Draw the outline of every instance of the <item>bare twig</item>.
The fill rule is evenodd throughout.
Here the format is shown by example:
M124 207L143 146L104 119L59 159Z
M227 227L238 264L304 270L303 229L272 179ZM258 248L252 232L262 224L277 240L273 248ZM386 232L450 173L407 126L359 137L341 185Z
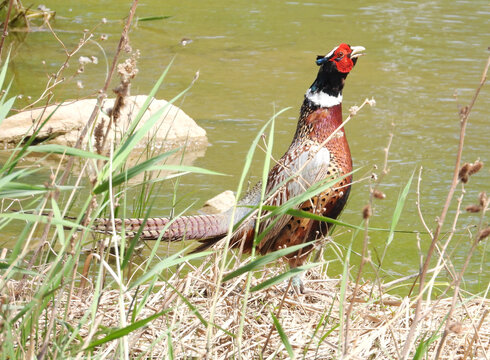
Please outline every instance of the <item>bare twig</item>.
M292 278L290 278L286 287L282 298L280 304L276 313L276 318L279 318L279 315L285 303L285 301L292 284ZM270 329L266 338L266 340L262 348L261 352L261 356L263 357L267 348L268 345L275 326L272 322L271 324Z
M81 132L74 147L76 148L80 148L84 138L95 120L100 110L103 101L106 97L106 93L112 79L113 74L118 61L119 56L122 50L126 46L128 39L128 35L131 23L135 13L138 2L138 0L134 0L126 23L121 35L118 47L114 56L112 65L103 87L99 92L99 96L97 98L97 102L91 115ZM70 176L75 157L70 157L67 163L66 168L60 179L60 185L65 184L69 176ZM84 218L87 223L91 211L91 207L90 205L86 212L87 216ZM60 193L58 190L52 197L57 200ZM49 222L46 226L50 226Z
M424 288L425 279L429 267L430 261L440 235L455 190L458 183L459 172L464 142L466 126L468 122L469 116L479 94L481 89L486 81L487 74L490 63L490 57L489 57L481 77L480 82L469 105L460 112L460 133L459 142L452 182L443 208L440 216L438 220L436 229L433 235L432 240L422 267L420 272L419 283L419 292L417 300L415 314L404 346L402 352L402 359L406 360L407 359L414 340L417 327L420 319Z
M383 149L384 153L384 157L383 168L380 175L377 177L373 187L370 189L370 193L369 202L372 208L374 204L374 198L378 196L377 194L381 194L378 189L384 177L389 173L388 162L390 149L393 141L394 133L393 130L389 135L387 146ZM376 275L376 279L378 279L378 284L380 284L378 274L383 262L387 252L388 246L385 246L383 253L379 261L378 266L374 268ZM392 129L396 125L392 122Z
M417 193L416 191L417 198L416 205L419 216L420 219L424 227L424 228L430 236L433 239L433 235L431 230L428 226L423 216L422 209L421 211L421 207L420 194L421 196L420 187L420 183L421 185L423 167L421 166L419 170L419 174L417 184Z
M475 328L475 333L467 347L466 346L464 356L462 360L466 360L467 356L471 356L471 350L476 339L479 338L479 331L481 328L483 324L486 317L490 311L488 309L484 311L484 312L476 329Z
M37 355L37 359L39 360L43 360L45 358L50 339L50 335L51 333L57 317L57 312L59 305L59 301L61 297L62 296L59 296L54 298L52 309L51 313L49 317L49 323L43 343L43 344L40 350Z
M363 245L360 263L357 274L353 292L351 296L351 300L344 317L345 317L345 329L344 338L343 355L346 356L348 351L350 338L349 337L351 319L351 314L353 310L353 306L359 290L361 277L364 266L370 260L367 256L368 252L369 236L368 227L369 229L369 220L372 214L373 205L375 197L380 197L382 193L377 189L383 177L387 175L389 171L388 164L389 151L393 140L393 131L389 136L388 144L384 149L384 159L383 168L380 176L376 178L376 182L370 189L369 203L363 208L363 216L365 223ZM382 294L382 287L379 278L378 272L386 252L386 247L385 249L378 267L374 269L376 273L376 277L380 291L380 298ZM371 292L371 294L374 290L374 285Z
M361 260L357 274L354 290L351 296L351 300L348 308L345 314L345 335L343 351L345 357L346 356L349 348L349 338L350 316L352 312L354 303L359 290L361 277L363 268L366 262L368 261L367 256L367 249L369 241L368 229L369 227L369 219L371 215L371 204L364 207L363 214L365 225L364 236Z
M67 57L71 57L71 55L69 51L67 49L65 45L62 40L58 37L56 33L51 26L50 22L48 21L45 22L45 23L55 38L60 44L63 48ZM80 44L83 42L80 42L79 46L80 48ZM89 32L91 33L93 32ZM93 34L89 34L91 35Z
M133 0L133 3L129 13L128 19L122 32L120 40L113 59L112 65L108 74L103 88L99 91L99 95L97 99L97 103L91 115L84 128L83 128L75 145L75 148L80 148L82 142L93 123L102 105L103 100L106 98L107 94L106 94L114 73L121 52L123 48L127 45L128 39L129 30L135 13L138 2L138 0ZM62 179L62 183L65 182L70 173L73 162L73 159L67 166L67 171L63 174Z
M472 257L473 253L480 241L480 231L483 223L483 219L490 203L489 199L483 206L483 207L479 225L473 240L472 245L466 257L465 261L461 270L457 276L455 281L454 292L451 305L446 321L446 325L440 341L438 346L435 358L437 360L440 356L445 343L447 337L451 330L452 320L452 316L455 309L456 302L458 297L461 283L463 279L463 276L467 268Z
M0 38L0 58L1 60L1 56L4 42L5 39L8 35L8 26L12 8L14 0L10 0L9 3L7 12L6 17L4 21L4 25L2 35Z
M46 22L47 26L54 37L62 46L66 56L65 60L59 68L56 73L50 74L45 88L39 97L34 101L29 104L23 108L18 111L21 112L34 107L37 104L44 99L48 98L47 105L51 98L52 94L51 90L60 84L67 81L66 77L62 77L64 71L68 66L69 61L78 53L80 49L84 47L93 37L93 33L98 26L98 24L88 32L84 33L83 37L75 47L73 50L69 51L65 45L57 35L51 26L49 22ZM77 75L77 73L69 78L70 79ZM41 117L38 119L42 119L42 115Z

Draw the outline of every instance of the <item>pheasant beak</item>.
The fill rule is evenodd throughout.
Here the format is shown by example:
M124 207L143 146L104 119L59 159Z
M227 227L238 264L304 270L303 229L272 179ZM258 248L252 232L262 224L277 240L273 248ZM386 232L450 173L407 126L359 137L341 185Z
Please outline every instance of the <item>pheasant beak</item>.
M351 51L350 58L353 59L358 58L359 56L366 55L361 52L365 50L365 48L361 46L353 46L351 47L352 53Z

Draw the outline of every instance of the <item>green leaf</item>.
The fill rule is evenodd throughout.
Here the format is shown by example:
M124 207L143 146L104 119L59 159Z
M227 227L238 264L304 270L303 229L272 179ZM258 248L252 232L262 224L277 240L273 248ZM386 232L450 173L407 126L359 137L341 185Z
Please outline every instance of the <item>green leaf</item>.
M113 187L121 184L125 182L143 172L148 170L155 164L173 154L177 151L177 149L159 155L134 166L131 168L117 175L112 178L112 185ZM109 180L106 180L96 187L93 191L95 194L99 194L109 189Z
M237 193L237 197L240 197L243 186L244 183L253 160L253 156L260 140L265 130L269 125L272 121L284 112L290 109L290 107L283 109L273 116L259 131L257 135L253 141L246 155L245 162L239 183Z
M29 270L14 266L10 271L16 272L22 274L34 276L39 276L39 273ZM0 270L7 270L10 266L11 265L5 262L1 261L0 262Z
M270 163L272 158L272 152L274 141L275 117L272 117L271 122L270 133L268 138L267 149L265 156L262 172L261 186L260 201L259 200L257 219L255 223L254 236L254 241L253 246L256 247L260 242L258 234L260 229L260 223L262 219L262 213L263 209L264 201L266 197L267 181L269 174ZM250 276L247 280L247 286L249 286Z
M5 102L6 103L0 104L0 124L4 120L6 116L11 109L16 99L16 97L13 97L9 99Z
M322 315L318 321L315 321L316 325L313 333L309 336L309 340L303 348L303 360L309 352L312 342L317 338L317 334L321 329L326 327L330 321L334 304L332 301L328 309L326 307ZM338 327L338 323L329 333L329 331L321 337L318 341L316 345L318 350L321 344L331 331L337 327Z
M360 226L347 223L334 219L326 217L309 212L297 209L288 209L285 213L293 216L298 217L306 218L318 221L325 222L335 225L349 228L357 230L365 230L365 227ZM368 231L373 231L388 232L392 230L384 228L368 227ZM409 234L422 233L418 231L406 230L393 230L396 233L405 233ZM264 205L263 209L268 211L272 211L276 210L279 206ZM252 208L257 208L252 206L246 206Z
M0 189L11 185L8 184L14 183L15 180L31 175L39 170L37 169L22 169L15 172L0 177Z
M199 313L198 309L181 293L172 285L169 282L165 281L169 287L171 287L174 292L176 292L183 301L189 308L192 312L199 320L206 328L208 326L209 322L205 320L203 316ZM228 335L233 338L235 338L235 335L227 330L215 324L211 323L211 325L222 331Z
M174 360L174 353L173 348L172 337L170 331L169 332L167 335L167 339L168 353L168 359L170 360Z
M51 202L53 214L53 218L57 220L63 220L60 209L59 209L57 201L53 198L52 197ZM57 223L56 228L61 245L64 246L65 244L65 235L63 226Z
M326 190L334 185L341 180L353 174L362 168L357 169L340 177L332 177L324 179L314 184L303 193L290 199L281 205L276 209L269 214L269 216L275 216L280 214L284 214L290 209L310 199L315 196L320 194ZM278 188L284 184L279 184ZM284 183L288 181L288 178Z
M29 222L36 223L36 222L49 224L49 220L48 216L37 215L17 212L15 213L0 213L0 218L13 219ZM81 230L86 228L81 225L71 221L64 219L57 219L53 218L50 222L54 225L61 225L67 228L75 228Z
M53 190L53 188L48 188L43 186L21 183L10 181L10 182L0 187L0 198L17 198L24 197L33 196L46 193ZM62 190L61 191L74 189L76 187L70 186L60 186L56 189Z
M147 110L150 104L154 99L157 92L161 86L173 63L175 58L174 56L170 62L162 73L145 100L144 104L140 109L136 117L132 123L130 127L126 133L127 135L126 139L132 135L144 114Z
M402 211L412 182L415 171L412 174L403 190L399 196L395 209L393 213L392 221L390 227L390 231L386 244L387 247L391 243L394 237L395 230L401 216Z
M334 330L335 330L341 325L338 323L331 327L324 335L323 334L318 343L319 346Z
M126 132L121 145L115 153L112 166L115 169L119 168L125 161L138 142L145 136L160 118L164 112L171 104L182 96L191 88L192 84L190 85L147 119L145 123L136 131L136 128L144 114L147 110L150 103L154 98L154 96L161 85L173 62L172 60L160 77L148 95L143 105L140 109L136 117L132 122L129 128ZM109 164L106 164L99 177L99 181L103 181L107 178L107 174L109 170Z
M267 214L264 218L268 218L275 217L263 231L258 235L255 243L260 243L274 226L280 218L279 215L285 215L289 210L294 208L313 197L321 193L335 184L344 178L361 169L356 170L337 178L328 178L314 184L304 192L290 199ZM295 174L279 184L276 188L271 191L272 194L274 192L290 180L295 178Z
M269 287L286 280L305 271L309 269L323 264L321 263L311 263L305 265L293 268L279 275L269 279L257 285L250 290L251 292L255 292Z
M10 82L5 89L0 87L0 88L3 92L3 94L0 99L0 104L5 104L7 97L13 82L13 80L12 78ZM13 98L15 99L18 98L14 96Z
M271 312L271 314L273 321L275 327L288 353L290 359L295 359L295 356L291 345L288 338L278 320L275 315Z
M198 167L181 165L170 165L164 164L166 165L159 165L151 167L148 171L174 171L200 174L211 175L228 176L228 175L210 170Z
M326 217L306 211L297 209L287 209L285 213L297 217L306 218L318 221L329 223L335 225L349 228L354 229L365 230L359 226L350 224L334 219ZM264 210L270 211L274 211L279 207L275 206L270 206L268 205L263 207ZM381 230L389 231L386 229L374 229L374 228L370 230Z
M239 268L227 275L223 278L223 282L229 281L229 280L242 274L256 269L276 260L281 257L296 251L308 245L311 245L311 243L305 243L296 245L283 249L278 250L260 257L253 261Z
M138 143L151 129L160 118L170 103L167 104L153 114L139 129L126 140L116 152L113 158L113 165L112 163L113 170L119 168L126 160L130 153L135 147ZM104 176L108 176L106 174L109 170L109 164L106 164L104 171Z
M139 242L140 236L147 222L151 211L153 207L154 202L157 198L153 197L147 207L146 213L142 223L137 232L135 236L132 238L126 251L124 257L121 267L121 269L123 269L129 264L131 259L132 259L132 255L137 244ZM165 226L162 230L162 232L166 230Z
M78 328L76 328L66 321L62 320L63 319L56 318L56 322L67 329L69 333L81 343L85 342L84 341L84 339L78 332Z
M3 65L1 70L0 71L0 89L4 88L3 87L4 81L5 79L8 66L10 57L10 51L9 51Z
M173 16L167 15L165 16L156 16L142 17L137 19L138 22L147 21L161 20L170 18Z
M425 334L424 336L421 340L421 341L417 347L416 351L414 355L413 360L420 360L424 359L424 355L427 354L430 346L436 339L440 337L436 331L431 337L426 340L425 339Z
M141 328L148 323L169 312L173 309L167 309L160 312L141 320L135 322L123 328L112 331L108 335L101 339L96 340L92 342L85 348L83 350L87 350L92 349L98 346L108 342L122 337L127 335L133 331Z
M34 122L31 128L26 132L26 135L22 139L17 145L15 149L12 153L9 158L0 171L9 173L14 170L14 169L27 151L30 146L34 141L41 130L47 123L62 104L58 104L54 110L48 115L44 121L43 120L39 126L38 125L32 135L28 136L28 134L34 126ZM40 120L40 116L35 122L36 123Z
M27 152L32 153L32 152L45 153L50 153L67 155L74 156L82 158L88 158L104 160L109 160L109 158L105 156L95 153L75 148L62 145L52 144L43 145L31 146L27 149Z
M352 235L343 264L343 271L340 284L339 305L339 314L344 314L346 303L346 295L347 285L349 281L349 276L350 262L353 244L360 230L355 230ZM338 334L339 334L338 349L339 353L341 353L341 349L343 342L343 336L344 332L345 320L344 316L339 316L339 326L340 328ZM361 226L364 222L364 219L361 224Z
M145 282L155 276L159 274L165 269L179 264L185 262L198 258L206 256L212 253L212 251L195 253L180 257L189 247L188 247L174 254L169 257L164 259L153 267L134 282L129 288L129 290Z

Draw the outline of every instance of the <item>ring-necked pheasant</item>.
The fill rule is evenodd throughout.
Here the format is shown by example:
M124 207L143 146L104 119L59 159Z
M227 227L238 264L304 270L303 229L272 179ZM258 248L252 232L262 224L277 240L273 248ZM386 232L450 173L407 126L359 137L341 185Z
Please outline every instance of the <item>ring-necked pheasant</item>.
M266 190L267 205L283 205L287 200L299 195L312 185L328 178L342 178L336 184L319 195L302 203L300 209L335 219L343 209L350 191L351 176L344 176L352 171L352 161L349 147L343 129L334 132L342 123L342 91L346 78L364 49L360 46L350 46L343 43L324 56L318 56L316 62L320 67L317 77L306 93L301 109L297 129L290 147L268 174ZM224 237L227 233L231 217L231 210L222 214L186 216L175 219L161 238L171 241L185 239L196 239L202 243L195 251L208 248ZM257 246L257 251L262 254L285 247L312 241L327 233L328 227L326 223L288 215L283 215ZM250 251L253 244L255 219L251 216L239 226L232 236L230 244L233 248L243 246L244 251ZM257 206L260 200L260 182L239 201L234 221L236 223L248 216L251 211L250 206ZM163 228L170 220L166 218L149 218L140 237L149 240L158 238ZM303 264L311 245L288 257L291 267ZM127 233L136 233L143 223L143 219L124 219L124 226ZM110 232L110 222L106 219L96 219L96 231ZM261 222L261 231L269 224L270 220ZM120 230L123 220L117 218L116 225Z

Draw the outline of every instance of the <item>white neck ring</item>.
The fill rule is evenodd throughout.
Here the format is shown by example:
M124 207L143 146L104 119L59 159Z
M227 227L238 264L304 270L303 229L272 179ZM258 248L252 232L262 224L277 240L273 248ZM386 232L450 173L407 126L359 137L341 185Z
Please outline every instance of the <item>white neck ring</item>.
M342 95L340 92L337 96L333 96L323 92L313 92L309 88L305 95L307 99L308 99L313 103L318 106L323 107L332 107L336 105L338 105L342 103Z

